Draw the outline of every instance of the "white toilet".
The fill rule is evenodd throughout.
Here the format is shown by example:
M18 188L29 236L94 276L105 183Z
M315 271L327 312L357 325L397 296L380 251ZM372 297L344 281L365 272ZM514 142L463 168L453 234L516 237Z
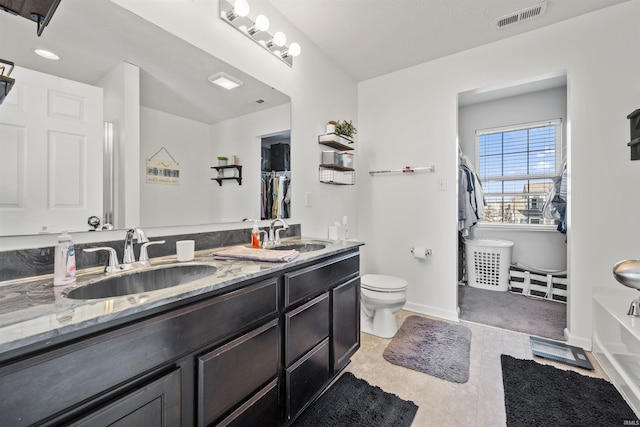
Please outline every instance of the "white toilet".
M406 302L406 292L407 284L406 280L391 276L371 274L366 274L361 277L361 331L384 338L392 338L396 333L398 328L394 314L404 306Z

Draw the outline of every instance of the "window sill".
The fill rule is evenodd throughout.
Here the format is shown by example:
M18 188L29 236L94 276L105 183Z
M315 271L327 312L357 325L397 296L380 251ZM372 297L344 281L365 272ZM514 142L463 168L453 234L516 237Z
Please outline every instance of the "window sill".
M558 233L557 229L557 225L524 224L516 224L494 223L481 223L476 224L476 228L484 230L516 231L525 232L553 232Z

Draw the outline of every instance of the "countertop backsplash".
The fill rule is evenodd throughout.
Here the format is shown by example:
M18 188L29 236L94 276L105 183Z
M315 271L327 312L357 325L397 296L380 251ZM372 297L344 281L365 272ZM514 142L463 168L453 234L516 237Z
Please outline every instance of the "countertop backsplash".
M53 274L54 262L54 246L14 250L0 252L0 287L2 282L43 275ZM165 240L165 244L149 246L148 251L151 258L167 256L176 253L176 240L195 240L195 251L242 244L251 242L251 228L243 228L241 229L227 230L157 237L150 238L150 241ZM85 244L75 244L76 254L76 262L78 270L106 265L108 254L102 251L90 253L82 251L83 248L107 246L114 248L118 254L118 259L122 261L124 244L122 240ZM288 229L281 233L281 237L292 237L301 236L301 224L291 224ZM136 259L138 258L139 245L135 245Z

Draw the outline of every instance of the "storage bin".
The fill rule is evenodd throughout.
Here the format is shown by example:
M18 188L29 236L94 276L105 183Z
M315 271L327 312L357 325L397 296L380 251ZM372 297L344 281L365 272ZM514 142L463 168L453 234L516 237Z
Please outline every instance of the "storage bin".
M338 165L344 167L348 168L352 168L353 166L353 155L352 153L348 153L340 152L338 156Z
M511 261L514 242L506 240L492 239L479 239L477 240L466 240L465 245L466 267L468 279L468 285L478 288L504 292L508 291L509 283L509 272Z
M335 165L338 164L339 159L338 154L338 152L334 151L323 151L322 153L322 157L321 164L331 165Z

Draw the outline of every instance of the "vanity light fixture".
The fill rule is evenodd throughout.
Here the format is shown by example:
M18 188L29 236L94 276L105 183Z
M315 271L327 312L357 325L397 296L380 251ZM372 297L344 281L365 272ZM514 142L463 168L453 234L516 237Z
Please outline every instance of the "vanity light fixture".
M46 59L53 60L58 60L60 59L59 55L58 55L53 52L43 49L35 49L34 52L38 55Z
M220 8L219 13L220 18L260 45L272 54L290 66L293 64L293 58L301 54L301 46L297 43L292 43L287 47L287 36L279 30L272 35L268 32L270 26L269 19L263 15L259 15L253 20L249 15L250 8L247 0L219 0L219 4Z
M225 16L228 21L233 21L239 17L244 17L248 16L250 9L249 5L247 0L235 0L233 7L230 11L225 12Z
M215 84L225 89L230 90L239 87L244 83L242 81L227 74L219 71L219 73L209 76L208 79L211 83Z
M282 32L276 32L272 38L266 42L265 43L265 44L267 48L272 48L275 44L275 46L282 47L286 45L286 35Z
M268 30L270 24L268 18L264 15L259 15L256 17L256 21L255 23L252 27L247 30L248 34L251 36L255 35L258 31L265 32Z
M301 48L299 44L294 42L292 43L291 43L288 49L284 52L282 54L283 57L291 56L294 57L299 56L301 52Z

